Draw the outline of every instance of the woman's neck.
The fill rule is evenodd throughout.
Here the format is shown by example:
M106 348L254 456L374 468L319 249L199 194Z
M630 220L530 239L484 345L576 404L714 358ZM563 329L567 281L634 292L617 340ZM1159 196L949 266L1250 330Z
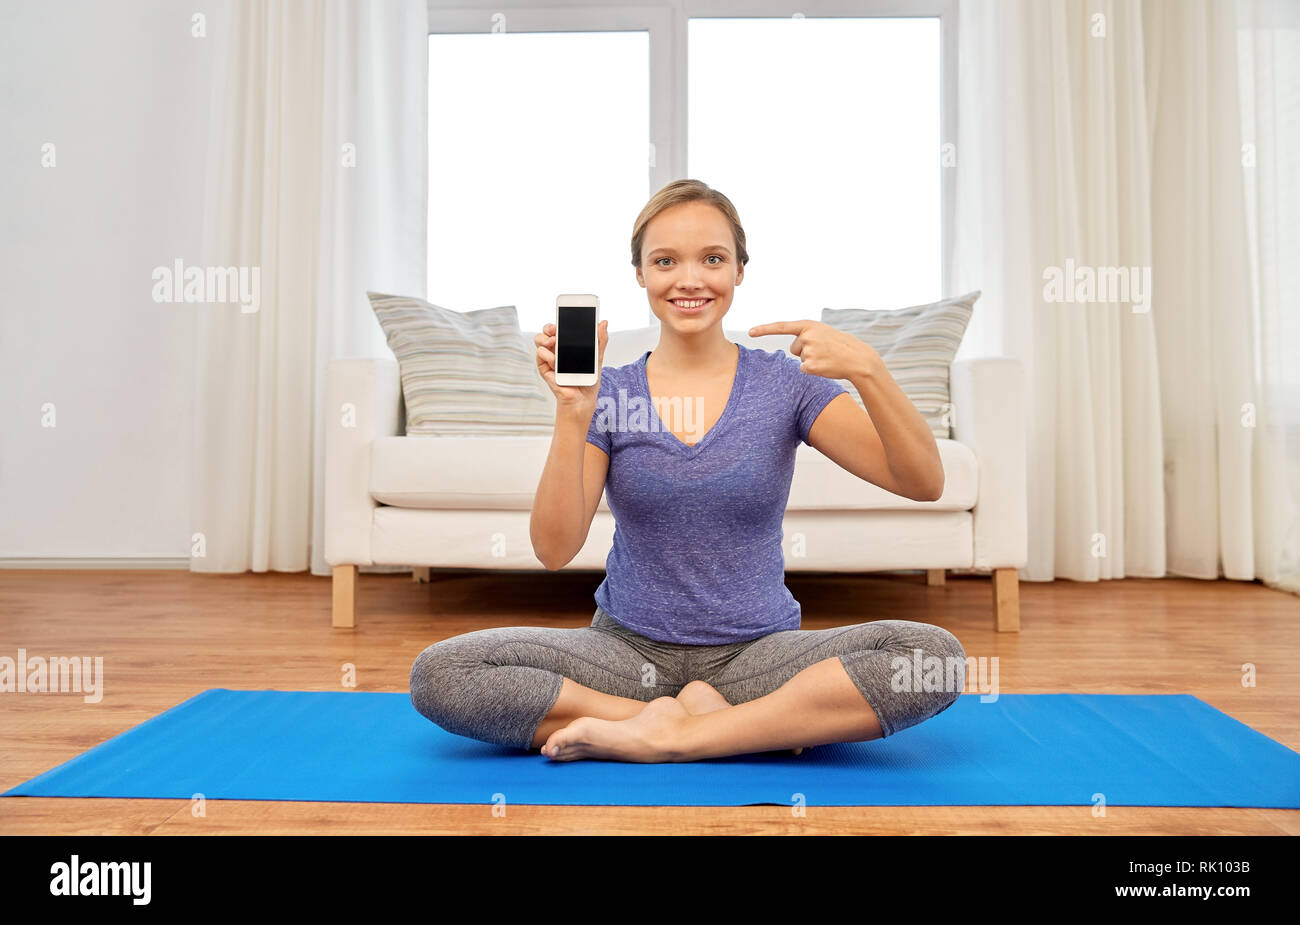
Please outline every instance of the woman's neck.
M663 332L659 343L654 349L647 363L653 360L653 366L656 373L677 377L698 377L703 378L730 373L738 359L738 346L726 338L719 328L712 333L684 338L667 331Z

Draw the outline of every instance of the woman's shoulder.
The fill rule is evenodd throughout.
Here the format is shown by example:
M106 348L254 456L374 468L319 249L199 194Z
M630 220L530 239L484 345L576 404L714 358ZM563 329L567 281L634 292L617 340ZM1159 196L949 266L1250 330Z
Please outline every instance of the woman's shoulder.
M604 392L621 387L627 388L629 384L636 381L635 372L640 359L638 358L620 366L604 365L600 371L600 390Z
M753 361L770 364L776 366L789 362L793 362L797 365L799 361L785 350L775 346L750 346L744 343L739 343L740 348L747 352Z
M742 350L747 351L750 370L750 381L760 385L764 383L772 385L788 385L792 373L799 371L800 363L798 359L781 349L767 349L739 344Z
M641 353L634 356L626 362L619 365L609 362L608 357L602 368L602 374L618 377L626 377L634 374L650 352L649 348Z

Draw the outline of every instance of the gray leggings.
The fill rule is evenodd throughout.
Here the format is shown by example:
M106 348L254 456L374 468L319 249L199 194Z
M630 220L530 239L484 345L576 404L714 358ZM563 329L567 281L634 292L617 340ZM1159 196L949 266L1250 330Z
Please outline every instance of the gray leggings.
M886 737L946 710L964 690L966 655L956 636L942 628L921 622L886 620L820 630L778 631L751 641L712 645L692 645L657 642L624 627L598 606L589 628L504 627L484 629L452 637L429 646L414 661L410 676L411 701L418 712L448 732L491 743L529 749L536 731L559 697L563 676L596 691L643 701L677 694L691 680L707 681L733 706L774 692L803 669L832 656L838 658L877 716Z

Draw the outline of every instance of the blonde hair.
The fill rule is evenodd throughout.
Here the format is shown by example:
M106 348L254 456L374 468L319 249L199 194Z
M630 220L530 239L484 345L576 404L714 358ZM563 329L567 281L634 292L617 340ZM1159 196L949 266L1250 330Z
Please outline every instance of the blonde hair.
M642 264L642 250L647 226L654 217L666 209L679 204L697 201L706 202L718 208L731 226L739 265L744 266L748 261L745 233L734 206L724 194L711 188L700 180L683 179L669 183L657 192L645 206L635 221L631 243L632 265L639 268Z

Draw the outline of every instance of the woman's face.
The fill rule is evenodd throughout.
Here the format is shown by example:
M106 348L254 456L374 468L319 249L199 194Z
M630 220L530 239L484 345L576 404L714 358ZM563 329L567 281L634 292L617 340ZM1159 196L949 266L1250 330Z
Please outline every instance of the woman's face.
M646 289L651 308L664 327L685 334L697 333L720 325L732 302L734 289L743 280L743 269L736 257L731 227L719 209L705 202L687 202L665 209L648 223L642 246L642 265L636 269L637 281ZM700 308L681 307L675 302L707 300Z

